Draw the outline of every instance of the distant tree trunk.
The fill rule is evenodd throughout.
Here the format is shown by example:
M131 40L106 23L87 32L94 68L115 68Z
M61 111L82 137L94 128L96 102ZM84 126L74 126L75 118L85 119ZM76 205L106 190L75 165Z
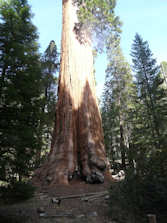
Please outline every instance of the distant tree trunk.
M125 159L126 155L125 150L124 135L123 124L120 123L120 147L121 153L122 167L124 170L126 167L126 157Z
M79 37L78 39L75 30L75 24L77 23L76 6L73 5L72 0L63 0L63 23L62 38L61 61L58 94L58 101L56 109L56 117L51 149L47 161L40 169L36 171L36 177L45 184L46 180L51 185L59 183L60 184L67 184L72 177L75 170L79 170L82 177L89 183L101 182L102 183L104 179L104 172L106 168L106 155L103 140L103 135L101 117L96 96L95 83L93 68L93 57L91 43L86 31L82 32L84 43Z

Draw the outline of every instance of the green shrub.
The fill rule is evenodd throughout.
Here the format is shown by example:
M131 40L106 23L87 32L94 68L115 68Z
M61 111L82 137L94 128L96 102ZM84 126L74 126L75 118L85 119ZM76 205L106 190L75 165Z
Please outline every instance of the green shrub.
M140 222L147 222L147 214L154 214L158 217L158 222L165 222L166 209L167 205L167 177L163 177L159 175L154 174L150 175L140 176L133 174L127 173L126 179L124 181L114 184L111 189L111 199L110 203L111 215L115 218L121 222L135 223Z
M1 187L1 195L4 201L11 202L17 202L29 199L29 198L33 197L35 191L35 187L29 183L25 182L21 182L17 181L11 184L6 187Z

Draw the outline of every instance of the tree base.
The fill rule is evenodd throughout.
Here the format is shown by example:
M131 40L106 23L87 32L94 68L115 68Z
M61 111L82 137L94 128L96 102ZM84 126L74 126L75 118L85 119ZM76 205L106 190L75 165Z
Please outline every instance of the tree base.
M96 169L95 171L95 167L88 175L83 175L81 171L76 170L72 173L68 174L67 170L65 169L64 171L56 169L56 172L55 170L53 175L53 173L49 175L48 168L48 164L46 165L44 165L40 168L36 170L34 176L32 177L32 181L34 185L47 186L51 186L59 184L60 185L68 185L71 183L75 181L85 181L85 183L92 184L103 184L106 176L107 176L108 179L109 174L111 180L111 175L110 175L107 170L103 171Z

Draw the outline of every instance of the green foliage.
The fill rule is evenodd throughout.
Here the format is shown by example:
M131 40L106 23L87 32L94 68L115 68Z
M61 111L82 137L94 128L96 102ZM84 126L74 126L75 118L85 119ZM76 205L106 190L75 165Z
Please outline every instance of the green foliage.
M24 177L28 177L34 167L33 158L37 151L41 148L42 144L40 136L39 125L42 114L41 105L42 97L41 99L42 89L42 76L40 62L40 58L38 51L36 27L32 24L31 19L32 15L28 4L26 0L12 0L10 1L2 1L0 8L0 118L0 173L1 171L0 180L9 182L14 178L19 178L20 180Z
M37 41L38 37L36 27L31 23L32 14L29 6L26 0L13 0L9 1L2 1L0 7L0 118L1 116L0 125L0 180L10 183L13 181L21 181L31 175L33 170L40 164L41 158L41 153L45 153L50 144L53 125L56 99L56 83L57 79L54 75L58 71L59 65L59 55L54 41L52 41L42 57L42 59L38 52L38 45Z
M132 102L133 90L134 86L133 85L131 72L130 67L123 57L121 50L119 46L107 50L108 54L109 63L106 72L105 86L104 89L103 100L102 115L104 132L105 144L109 155L113 161L115 160L122 159L122 164L125 165L125 157L129 147L129 140L131 128L128 122L128 112L133 106Z
M147 152L159 149L164 147L163 141L165 142L166 135L166 131L164 131L163 122L166 123L166 114L165 117L163 113L166 109L162 102L166 102L166 94L165 90L160 87L164 80L160 77L160 69L152 55L147 41L143 41L141 37L137 34L136 34L134 42L132 46L132 55L133 59L132 60L134 65L133 67L135 72L136 78L136 85L138 98L137 101L140 105L139 107L136 103L136 109L138 116L134 121L136 122L135 126L136 134L143 131L142 135L140 134L141 140L138 141L139 146L141 142L143 142L143 146L147 147ZM139 139L139 134L137 138Z
M147 215L150 214L155 214L157 217L157 221L161 223L163 222L165 223L166 217L167 193L167 179L162 171L161 175L157 170L156 172L147 174L142 177L129 172L125 180L119 183L114 185L111 189L112 198L110 201L110 209L112 217L115 218L121 222L129 222L127 223L135 222L133 223L142 222L148 222ZM149 171L149 166L146 170ZM154 166L155 168L155 163ZM119 213L118 211L119 208Z
M9 203L18 202L32 198L36 189L36 188L29 183L23 182L16 181L18 182L14 182L9 185L7 186L9 187L2 187L0 188L1 196L4 201Z
M42 69L44 85L44 100L45 98L44 110L47 111L48 117L48 118L51 117L51 120L53 124L53 116L55 113L55 106L57 98L57 85L58 80L56 76L56 75L59 70L60 63L59 60L59 54L57 50L57 47L54 41L52 40L47 48L44 53L44 54L41 59Z
M167 154L166 150L167 144L167 114L166 106L167 96L167 89L165 85L165 63L161 63L161 72L149 48L148 42L143 40L137 33L132 47L133 69L136 79L132 79L131 71L128 65L125 61L120 50L118 43L120 41L108 43L107 50L109 62L106 72L105 89L104 87L102 114L105 142L108 154L113 162L118 159L121 160L126 173L126 177L124 181L114 184L111 189L111 202L110 200L111 215L114 220L121 222L131 222L135 223L140 222L147 222L147 214L156 214L158 218L158 222L165 222L164 220L166 215L165 210L167 203L167 179L166 175L167 167Z
M167 146L166 136L167 130L167 115L166 105L167 95L166 88L163 86L164 80L156 61L153 57L147 41L144 41L137 33L132 47L133 67L135 75L134 90L129 92L128 98L131 98L128 110L123 110L123 114L126 118L124 123L128 125L129 132L128 139L129 148L126 152L126 176L125 180L113 186L111 191L112 197L110 206L111 208L111 215L117 220L121 222L130 222L134 223L141 222L147 222L147 214L156 214L159 222L165 222L166 218L166 213L165 208L167 204L167 179L166 175L167 167L167 154L166 150ZM128 100L125 102L124 107L128 106ZM112 113L113 117L115 113L113 109ZM114 92L112 88L112 96Z
M43 86L43 93L42 91L43 99L41 104L41 108L43 112L43 116L40 122L41 128L41 135L43 143L43 145L42 150L39 158L37 155L37 164L39 164L43 158L43 157L50 148L51 142L51 137L53 130L53 126L55 118L55 110L57 99L57 93L58 79L56 75L59 70L59 64L60 66L59 58L59 54L57 50L57 47L54 41L52 40L45 51L41 59L42 72Z
M152 59L153 54L151 52L147 41L143 41L141 37L137 34L136 34L134 42L132 46L132 54L131 52L132 57L133 67L135 72L137 83L138 91L138 95L140 98L141 96L143 100L146 100L146 96L149 96L149 102L150 104L152 99L153 100L154 86L155 80L160 71L159 66L157 66L156 61L153 57Z
M95 46L96 50L101 51L106 45L108 41L112 41L116 40L118 38L119 34L121 31L120 29L121 23L118 16L116 16L114 11L116 4L116 0L74 0L74 3L78 5L78 12L79 24L78 24L81 30L86 29L90 36L91 36ZM110 40L109 39L110 36Z

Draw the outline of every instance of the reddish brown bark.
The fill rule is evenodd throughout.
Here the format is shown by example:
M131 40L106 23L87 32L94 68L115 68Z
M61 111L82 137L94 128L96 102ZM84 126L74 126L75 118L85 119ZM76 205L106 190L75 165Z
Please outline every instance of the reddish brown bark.
M75 170L79 169L81 176L89 182L103 182L103 176L106 166L106 155L103 140L103 136L101 120L95 89L95 84L93 68L93 58L91 45L85 30L84 35L84 43L78 40L77 36L74 30L75 25L77 21L76 8L72 3L72 0L63 0L63 24L62 39L61 62L58 96L58 101L56 111L56 118L51 150L49 154L47 162L36 172L36 177L45 183L47 180L49 184L61 183L62 184L68 184Z

